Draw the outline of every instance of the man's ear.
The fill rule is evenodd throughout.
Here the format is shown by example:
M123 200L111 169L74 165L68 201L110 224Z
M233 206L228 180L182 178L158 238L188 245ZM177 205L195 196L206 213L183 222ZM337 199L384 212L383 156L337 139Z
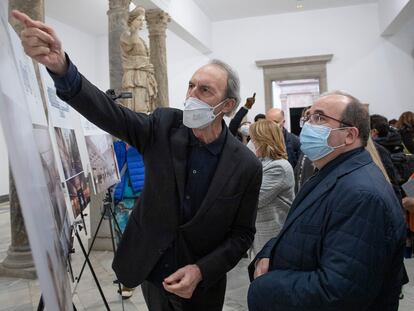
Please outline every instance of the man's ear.
M345 143L348 145L350 145L354 143L359 137L359 132L358 128L354 127L352 127L348 132L348 133L345 139Z
M223 109L223 113L227 113L231 112L234 108L236 104L236 100L233 98L229 98L224 105Z

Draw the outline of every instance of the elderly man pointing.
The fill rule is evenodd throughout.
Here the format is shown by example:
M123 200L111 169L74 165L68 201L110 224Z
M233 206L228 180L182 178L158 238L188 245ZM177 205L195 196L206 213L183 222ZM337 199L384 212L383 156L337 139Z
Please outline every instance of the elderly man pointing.
M23 47L29 56L46 66L54 80L58 96L91 121L104 130L136 147L143 156L146 171L144 189L129 219L125 232L114 259L113 268L118 278L125 286L134 287L141 284L145 300L150 310L222 310L226 283L226 272L233 268L250 247L254 237L256 210L262 174L261 164L251 152L231 135L223 120L223 115L231 114L240 102L238 76L228 65L220 61L213 61L197 70L189 81L185 102L184 111L167 108L159 108L149 115L133 112L117 104L83 77L65 53L60 42L53 29L40 22L32 20L26 15L15 10L12 15L25 26L21 35Z

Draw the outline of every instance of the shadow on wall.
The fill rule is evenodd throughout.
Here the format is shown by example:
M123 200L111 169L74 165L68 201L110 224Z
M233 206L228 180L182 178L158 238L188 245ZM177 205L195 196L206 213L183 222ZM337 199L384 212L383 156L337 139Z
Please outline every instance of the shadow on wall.
M384 39L385 39L389 42L403 51L408 55L410 55L414 60L414 16L404 24L394 35L390 36L385 36Z

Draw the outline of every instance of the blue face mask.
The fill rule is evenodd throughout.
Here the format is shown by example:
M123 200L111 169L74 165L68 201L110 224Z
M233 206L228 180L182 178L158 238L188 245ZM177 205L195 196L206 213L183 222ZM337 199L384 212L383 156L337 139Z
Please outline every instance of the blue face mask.
M330 154L336 149L341 147L345 145L345 144L340 145L335 147L329 146L328 141L327 141L331 131L344 129L344 127L340 128L333 129L329 127L320 125L314 125L307 122L304 125L300 134L301 150L311 161L315 161L320 159Z

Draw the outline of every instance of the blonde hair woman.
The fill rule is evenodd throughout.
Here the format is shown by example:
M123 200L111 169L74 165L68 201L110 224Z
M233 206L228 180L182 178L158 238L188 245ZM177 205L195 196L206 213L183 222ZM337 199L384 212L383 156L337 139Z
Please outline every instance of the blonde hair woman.
M256 223L256 233L254 241L249 253L252 258L259 252L267 241L277 235L283 226L294 197L294 177L292 165L287 161L287 154L282 132L279 126L275 122L266 120L259 120L251 125L249 129L251 140L254 146L257 157L261 160L263 167L263 176L260 190Z

